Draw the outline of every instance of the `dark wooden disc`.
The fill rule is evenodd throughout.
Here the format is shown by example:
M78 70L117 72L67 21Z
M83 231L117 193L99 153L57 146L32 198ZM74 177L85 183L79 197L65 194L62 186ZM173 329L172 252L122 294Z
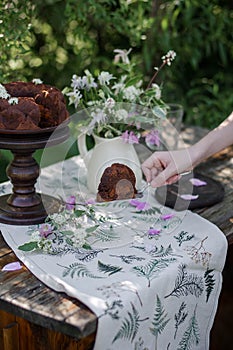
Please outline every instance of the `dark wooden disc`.
M188 209L192 210L193 209L201 208L211 206L223 200L224 194L224 188L221 183L206 176L199 173L195 173L184 176L177 182L171 185L167 185L156 189L155 194L157 201L161 204L169 207L179 211ZM207 184L203 186L192 186L189 178L196 178L200 180L205 181ZM179 196L183 194L198 195L198 198L193 200L184 200Z
M10 194L6 195L0 196L0 222L3 223L13 225L31 225L43 223L48 215L55 213L59 211L61 205L61 201L51 196L42 194L42 195L38 194L41 198L41 204L30 207L17 207L7 204L7 200Z

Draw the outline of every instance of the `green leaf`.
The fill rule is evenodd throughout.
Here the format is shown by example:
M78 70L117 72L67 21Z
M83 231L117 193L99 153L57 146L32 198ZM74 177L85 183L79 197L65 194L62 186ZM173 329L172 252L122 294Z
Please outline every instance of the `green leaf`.
M82 247L85 249L90 250L92 250L91 244L90 246L88 243L84 243Z
M80 217L85 214L85 210L76 210L75 209L74 214L76 217Z
M90 233L94 232L99 226L100 225L97 225L90 227L85 230L85 232Z
M26 251L31 251L35 249L38 249L38 242L36 241L32 241L34 242L29 242L22 245L18 247L19 250Z
M133 78L130 79L130 81L129 79L125 85L127 87L135 85L141 80L141 76L137 76Z
M64 230L66 231L61 231L61 234L66 235L72 235L75 233L73 231L69 230Z

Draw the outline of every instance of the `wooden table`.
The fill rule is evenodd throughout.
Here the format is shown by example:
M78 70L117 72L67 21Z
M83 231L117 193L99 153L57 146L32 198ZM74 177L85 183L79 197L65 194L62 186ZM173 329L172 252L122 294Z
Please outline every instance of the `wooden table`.
M98 321L95 315L86 307L78 301L62 293L55 292L43 284L36 278L25 268L18 271L4 273L0 271L0 350L44 350L44 349L55 350L61 349L68 350L87 350L93 348ZM211 207L195 210L200 215L217 225L223 231L227 238L229 244L233 244L233 183L232 179L233 171L233 147L221 152L199 166L198 171L203 174L207 175L221 182L225 188L225 196L223 201ZM0 234L0 256L1 258L0 269L9 262L18 261L12 250L6 244ZM193 143L205 134L207 131L200 128L187 128L182 132L182 136L185 143Z

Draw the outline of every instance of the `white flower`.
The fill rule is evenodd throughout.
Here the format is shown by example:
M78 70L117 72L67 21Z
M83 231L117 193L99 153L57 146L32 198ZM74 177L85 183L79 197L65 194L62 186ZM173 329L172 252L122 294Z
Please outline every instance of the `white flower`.
M176 56L176 52L172 50L169 50L167 54L163 56L162 57L163 62L170 66L172 61L174 60Z
M74 91L81 89L81 90L84 89L89 90L92 88L96 88L97 86L96 82L95 82L93 77L88 70L87 73L88 74L82 77L78 76L74 74L72 77L71 83L71 87L73 87Z
M114 51L116 54L114 60L115 63L118 63L121 59L123 63L128 64L130 63L128 56L132 50L132 49L131 47L128 51L120 49L115 49Z
M117 121L125 121L126 123L126 119L128 118L128 112L124 109L120 109L116 111L115 114Z
M30 241L40 241L41 240L41 236L39 230L37 230L33 232L30 237Z
M37 78L33 79L32 82L36 85L41 84L44 82L39 79L35 79Z
M78 233L77 235L76 233L72 239L73 245L75 247L82 247L86 242L87 233L86 232L84 229L80 229L79 228Z
M69 96L69 104L74 104L74 105L76 109L79 104L83 96L80 91L76 90L73 91L68 93L67 94L68 98Z
M46 239L47 238L44 238L39 241L38 242L38 248L44 251L49 253L50 252L51 252L52 245L51 241Z
M128 78L126 77L128 76L125 75L121 76L121 77L118 83L114 84L112 87L113 91L114 89L116 94L117 94L122 90L124 89L125 85L125 80Z
M98 78L100 85L109 85L111 79L114 79L114 76L108 72L102 71L98 77Z
M11 96L10 95L2 84L0 84L0 98L7 99Z
M131 102L135 102L138 97L140 96L141 92L141 90L136 88L135 86L130 86L126 88L125 88L123 92L124 94L123 98Z
M154 90L155 94L155 98L159 100L160 98L161 100L161 90L159 86L160 85L158 85L154 83L153 85L152 83L152 87Z
M115 100L112 98L108 98L105 103L105 107L109 108L110 109L114 107L115 105Z
M93 129L96 125L97 124L102 124L106 122L107 118L107 117L106 113L102 110L98 108L97 110L91 113L92 120L91 121L88 126L89 133L90 131L91 133Z
M60 214L58 213L53 214L49 216L49 219L53 222L60 226L66 223L69 218L69 215L63 212L63 213Z
M18 104L18 98L17 97L13 97L9 99L8 102L10 105Z

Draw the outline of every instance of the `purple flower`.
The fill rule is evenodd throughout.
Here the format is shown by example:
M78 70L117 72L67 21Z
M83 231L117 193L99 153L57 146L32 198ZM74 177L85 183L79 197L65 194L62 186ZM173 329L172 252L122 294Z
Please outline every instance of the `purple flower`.
M183 195L179 195L179 197L185 200L194 200L198 198L199 197L198 193L197 195L185 194L181 194Z
M136 207L136 209L142 211L142 210L146 210L151 206L146 202L141 202L135 199L132 199L130 202L131 205Z
M66 201L66 209L69 210L73 210L75 206L76 201L76 197L73 195L72 195L68 197Z
M88 205L89 204L94 204L97 202L93 199L91 198L89 199L84 203Z
M150 236L159 235L161 231L162 230L150 228L148 231L148 235Z
M146 135L145 140L147 144L152 145L160 146L160 141L159 134L158 130L152 130Z
M137 135L135 135L133 131L130 131L130 133L127 129L123 134L122 132L122 136L121 136L123 140L125 143L134 144L134 143L138 144L139 142L139 137L138 139Z
M175 215L171 213L172 214L165 214L160 216L161 219L163 220L167 220L173 218Z
M188 180L192 183L193 186L198 186L196 187L203 186L208 185L206 184L208 183L197 178L192 178Z
M51 234L53 230L53 228L50 224L46 223L42 224L41 224L39 228L39 232L41 237L47 238L47 236Z

